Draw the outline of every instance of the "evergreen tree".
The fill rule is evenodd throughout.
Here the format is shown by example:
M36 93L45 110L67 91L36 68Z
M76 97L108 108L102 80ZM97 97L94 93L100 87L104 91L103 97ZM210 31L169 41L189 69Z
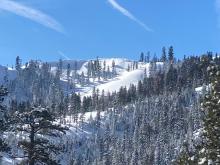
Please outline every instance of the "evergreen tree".
M107 80L106 69L106 61L104 59L103 66L103 74L102 72L104 80Z
M220 112L220 67L216 65L213 65L208 67L208 71L210 76L211 84L211 88L209 92L205 97L201 104L202 106L202 110L204 111L205 115L204 120L203 118L204 124L204 125L201 138L202 138L202 142L198 145L193 153L190 153L188 145L183 145L184 149L180 154L178 159L174 162L174 164L181 165L189 164L190 165L195 165L199 164L204 165L216 165L220 164L220 156L219 158L220 152L220 119L219 121Z
M211 85L211 89L210 93L206 95L202 104L203 110L204 111L206 115L204 121L204 132L203 136L204 140L203 149L204 151L201 157L202 160L200 160L204 163L199 163L202 164L220 164L220 113L220 67L216 65L217 66L212 66L208 67L208 71L210 75Z
M61 59L59 59L59 61L57 69L57 78L60 79L62 75L63 69L63 60Z
M169 62L172 63L174 62L174 55L173 46L171 46L169 47L168 56Z
M143 98L143 90L144 92L143 87L142 81L138 81L137 92L139 98Z
M71 66L68 62L67 67L67 79L69 83L69 81L71 70Z
M127 70L129 73L130 71L130 65L128 63Z
M8 151L9 149L7 145L4 140L3 136L3 132L7 130L8 126L7 118L6 114L5 110L6 112L6 109L4 105L3 104L4 98L7 94L7 92L8 94L7 89L5 89L2 85L0 88L0 156L1 158L1 153L5 151Z
M73 93L71 97L70 104L70 110L71 114L73 114L74 123L75 122L79 121L78 120L78 114L80 113L81 105L81 101L80 96L75 93Z
M112 71L113 75L116 75L115 62L113 59L112 64Z
M161 60L162 62L166 62L167 61L166 48L164 46L162 49L162 53Z
M27 136L28 137L24 139L20 141L19 140L19 145L24 151L25 157L27 157L26 163L30 165L41 164L54 165L58 164L55 159L54 156L58 155L60 148L53 144L46 136L53 137L59 137L60 133L64 133L68 129L54 123L55 119L55 117L50 113L48 109L40 107L33 107L28 111L22 112L16 111L15 116L17 124L17 130L21 132L25 132Z
M102 70L101 65L101 61L100 63L98 56L97 59L97 73L98 79L100 82Z
M21 60L19 56L17 56L16 59L15 67L17 71L20 71L21 69L21 64L22 66Z

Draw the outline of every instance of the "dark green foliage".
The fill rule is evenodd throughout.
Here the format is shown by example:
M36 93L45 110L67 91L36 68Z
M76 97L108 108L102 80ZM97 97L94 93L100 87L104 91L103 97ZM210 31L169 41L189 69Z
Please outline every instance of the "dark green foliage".
M32 107L31 109L25 112L16 112L15 115L15 119L17 127L17 131L24 132L28 138L19 142L19 146L24 150L25 156L27 156L27 161L29 165L34 165L37 163L43 164L54 165L58 164L54 158L55 156L59 154L59 152L60 148L56 146L52 143L50 142L49 137L58 137L60 136L60 132L64 133L68 129L54 123L55 121L55 117L50 113L48 109L43 108L39 107Z
M205 150L201 158L202 160L202 158L206 160L204 163L205 164L209 161L213 163L214 164L220 164L220 67L215 65L216 66L212 66L208 67L208 71L210 76L211 84L210 94L206 95L205 97L202 104L203 110L205 112L204 127L204 132L203 134L204 142L203 146Z
M167 60L166 49L164 46L162 49L161 61L164 62L168 61Z
M202 105L202 109L205 115L203 122L204 122L202 132L202 142L195 147L195 151L191 151L191 154L188 146L183 146L185 150L180 154L178 159L176 160L175 164L182 165L190 165L199 164L203 165L212 164L216 165L220 164L220 68L218 65L214 65L212 64L207 68L210 78L210 89L209 93L205 96L201 104ZM208 59L204 57L203 57L203 59Z
M4 105L2 105L3 101L4 101L4 97L6 96L8 92L7 93L7 89L2 86L0 86L0 153L5 151L9 151L9 147L7 145L4 140L6 140L2 137L3 133L3 132L7 130L9 126L8 127L8 122L7 120L8 118L6 114L6 109ZM1 153L0 155L1 157Z
M177 69L173 67L173 66L171 63L169 70L167 74L166 80L167 90L172 91L175 89L177 89L177 85L179 84L177 84L178 72L177 74Z
M174 55L173 46L171 46L169 47L168 56L169 62L172 63L174 62Z

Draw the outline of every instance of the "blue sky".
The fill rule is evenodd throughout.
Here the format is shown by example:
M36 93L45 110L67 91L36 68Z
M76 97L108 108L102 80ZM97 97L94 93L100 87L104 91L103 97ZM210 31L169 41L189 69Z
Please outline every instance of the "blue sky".
M149 51L153 54L155 53L160 56L162 47L173 45L176 57L180 58L184 55L199 54L209 51L220 52L220 0L185 0L183 1L171 0L106 0L11 0L0 0L0 50L1 64L14 64L17 54L25 61L32 59L40 59L46 61L54 61L61 57L64 59L91 59L97 56L102 57L123 57L133 59L138 59L141 51L145 52Z

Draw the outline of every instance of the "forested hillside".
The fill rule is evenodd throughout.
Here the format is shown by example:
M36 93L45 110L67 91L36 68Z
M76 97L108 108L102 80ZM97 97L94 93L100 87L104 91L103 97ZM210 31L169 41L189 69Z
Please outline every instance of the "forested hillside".
M220 156L219 143L219 87L220 59L218 55L211 52L198 56L187 56L180 60L176 59L172 46L167 50L163 47L161 57L153 56L149 53L141 53L138 61L117 58L107 59L98 58L86 61L62 60L55 62L29 61L26 65L22 63L21 57L15 58L15 67L0 67L0 98L1 119L0 132L0 148L2 164L27 164L31 165L40 164L85 165L98 164L137 165L206 164L210 162L218 165Z

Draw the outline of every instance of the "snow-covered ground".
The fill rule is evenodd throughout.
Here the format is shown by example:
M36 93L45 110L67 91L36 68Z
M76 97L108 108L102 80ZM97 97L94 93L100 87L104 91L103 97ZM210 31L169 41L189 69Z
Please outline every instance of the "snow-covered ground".
M195 88L195 91L199 94L203 94L210 90L211 86L209 85L205 86L207 85L205 85Z
M111 93L117 91L115 92L119 91L120 87L125 87L130 88L128 87L132 84L137 85L138 81L143 79L145 75L148 76L150 75L150 63L145 63L139 62L138 65L138 69L127 71L128 66L130 66L134 63L133 62L125 59L105 59L107 64L110 63L111 63L112 60L116 61L116 68L117 76L105 82L96 82L96 85L94 86L90 86L90 90L87 86L87 90L82 92L81 93L82 96L87 96L92 94L93 88L94 87L97 89L99 89L100 93L103 89L105 92L105 94L109 92ZM159 62L156 63L157 67L157 68L161 68L163 65L163 63Z
M132 84L136 85L138 82L138 81L143 79L144 77L144 71L142 69L138 69L138 70L131 71L129 72L125 71L121 73L115 78L110 81L107 82L102 84L101 83L96 86L96 89L100 89L98 90L100 91L104 90L106 94L108 92L110 92L111 93L115 91L119 91L120 87L128 87ZM92 94L93 89L90 89L89 91L84 94L84 95L88 95L87 96Z
M73 121L73 116L68 116L64 119L62 119L63 124L61 126L68 127L69 129L64 136L63 135L61 139L58 140L64 141L68 141L69 139L80 140L84 138L88 138L92 136L93 135L94 127L93 122L96 121L97 115L97 111L92 111L94 112L87 112L84 114L79 113L78 115L78 119L79 118L77 123ZM8 156L5 154L4 156L3 154L2 161L0 158L0 165L13 165L17 163L21 160L20 158L16 159L13 159ZM108 113L104 111L105 112L100 112L100 116L101 122L103 122L108 119ZM62 159L61 162L62 165L66 165L66 159ZM17 135L16 134L16 138L18 138L21 136L26 136L24 135ZM53 139L55 143L59 143L56 138L54 139ZM82 123L81 118L83 114L83 121ZM59 120L56 121L59 123ZM13 147L16 148L16 145ZM11 138L15 138L15 137L11 137Z

